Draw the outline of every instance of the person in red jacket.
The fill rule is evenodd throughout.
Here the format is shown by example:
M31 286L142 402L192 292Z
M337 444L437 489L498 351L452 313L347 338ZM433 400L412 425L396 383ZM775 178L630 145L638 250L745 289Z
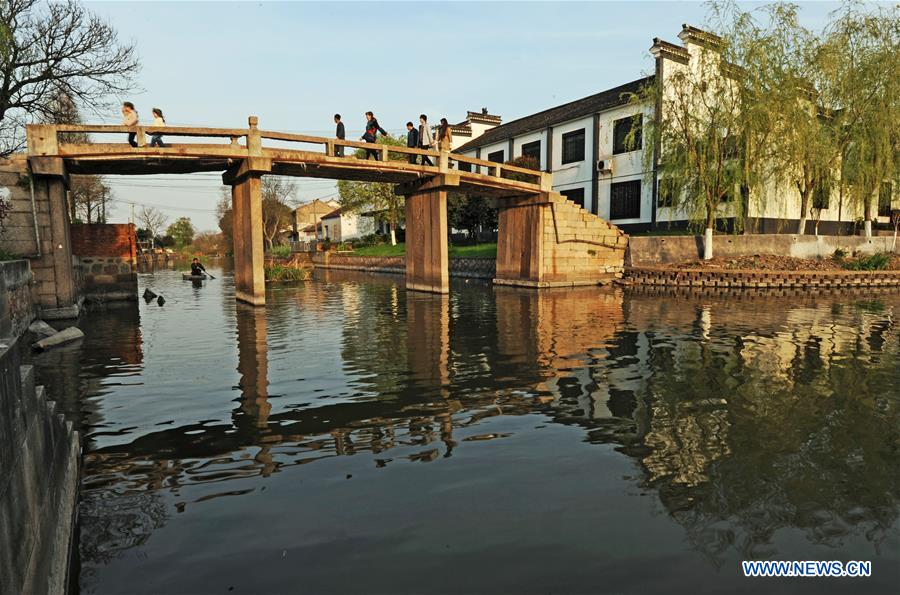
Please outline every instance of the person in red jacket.
M383 135L389 135L379 124L372 111L367 111L365 114L367 121L364 135L360 138L367 143L376 143L377 137L377 133L379 132ZM380 160L379 151L374 149L367 149L367 159L374 156L375 160Z

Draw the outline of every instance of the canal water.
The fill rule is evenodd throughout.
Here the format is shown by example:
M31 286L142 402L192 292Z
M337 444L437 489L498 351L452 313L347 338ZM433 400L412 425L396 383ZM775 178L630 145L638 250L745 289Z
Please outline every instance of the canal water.
M82 433L84 450L76 588L82 593L897 593L900 574L900 291L807 296L701 295L632 289L522 290L455 281L449 297L405 292L402 277L318 270L313 281L270 288L265 309L236 305L230 271L212 268L217 278L194 286L172 270L140 275L140 284L168 300L101 309L83 316L84 342L37 356L38 375ZM741 575L740 560L871 560L872 578L750 579Z

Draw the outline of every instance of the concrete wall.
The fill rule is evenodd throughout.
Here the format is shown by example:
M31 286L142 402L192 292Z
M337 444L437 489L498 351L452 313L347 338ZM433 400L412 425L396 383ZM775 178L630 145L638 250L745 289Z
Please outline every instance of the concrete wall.
M20 365L17 349L1 348L0 353L0 466L4 473L0 474L0 593L65 593L77 505L80 450L77 434L56 410L55 403L46 399L43 387L35 387L33 367Z
M371 257L342 255L318 252L320 253L301 253L310 257L302 256L296 262L311 264L317 268L355 270L399 274L405 274L405 257ZM493 279L496 274L496 263L495 259L450 258L448 268L450 277Z
M86 300L102 302L137 299L137 276L136 233L134 224L80 224L71 226L71 239L73 252L80 260L83 277L83 295Z
M57 415L55 403L46 399L43 387L35 387L33 368L22 365L22 341L17 341L34 317L36 309L31 269L27 260L0 262L0 593L65 593L77 501L80 454L78 436L61 415Z
M750 234L746 235L718 235L714 237L714 256L726 258L757 254L779 255L800 258L829 258L838 247L850 253L857 252L867 254L890 251L894 239L890 237L834 236L801 236L795 235ZM632 236L629 240L625 263L628 267L678 263L703 258L703 238L699 236Z
M33 278L28 260L17 260L15 261L0 262L0 337L17 337L24 333L30 323L35 317L36 313Z

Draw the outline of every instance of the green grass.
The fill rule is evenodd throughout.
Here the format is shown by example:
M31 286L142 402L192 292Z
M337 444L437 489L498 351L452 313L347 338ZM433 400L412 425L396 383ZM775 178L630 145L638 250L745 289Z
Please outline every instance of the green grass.
M16 254L12 253L0 248L0 261L8 261L15 260L23 258Z
M398 244L394 246L387 244L384 245L377 245L358 248L354 249L349 255L358 256L388 257L393 256L401 256L405 255L405 244Z
M452 244L449 248L449 257L454 258L477 258L492 259L496 258L497 250L497 243L486 243L485 244L467 245L453 246Z
M488 243L484 244L458 246L451 245L448 250L450 258L480 258L491 259L496 258L497 247L496 243ZM386 245L371 246L355 249L351 254L357 256L371 256L378 257L401 256L405 256L405 244L397 244L396 246Z

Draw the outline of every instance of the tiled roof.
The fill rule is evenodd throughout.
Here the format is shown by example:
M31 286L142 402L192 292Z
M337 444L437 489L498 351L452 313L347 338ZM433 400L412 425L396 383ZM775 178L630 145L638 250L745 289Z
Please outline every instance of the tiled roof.
M322 217L323 220L326 219L336 218L340 216L342 212L342 207L340 207L330 212Z
M490 129L477 138L457 148L454 152L462 152L545 128L552 125L572 120L627 103L629 94L638 92L644 85L653 81L655 77L651 75L599 93L527 116Z

